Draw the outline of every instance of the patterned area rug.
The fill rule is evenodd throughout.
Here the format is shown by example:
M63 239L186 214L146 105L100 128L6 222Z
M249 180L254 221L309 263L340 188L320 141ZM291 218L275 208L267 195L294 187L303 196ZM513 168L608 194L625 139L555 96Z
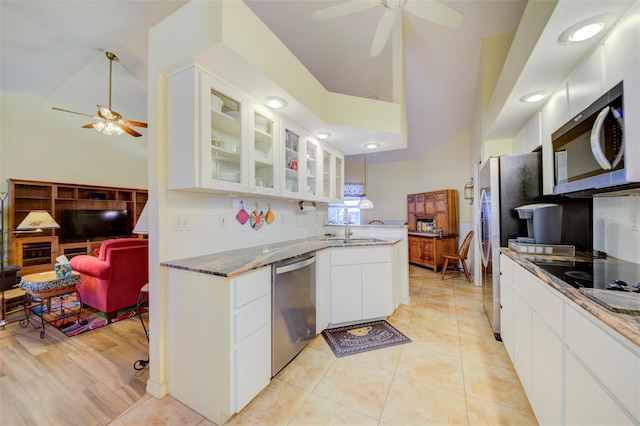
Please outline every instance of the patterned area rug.
M336 356L340 357L373 350L402 344L411 342L411 340L384 320L380 320L371 322L323 330L322 334Z
M80 319L77 323L77 310L80 305L75 294L67 297L53 299L51 305L51 312L47 312L46 303L44 307L44 320L52 326L56 328L69 337L75 336L110 324L107 320L105 314L91 307L85 306L81 309ZM110 322L115 322L132 317L136 315L136 307L134 306L129 308L125 308L118 311L116 317ZM40 306L32 308L32 312L38 316L40 312ZM38 324L41 319L37 316L30 319ZM140 307L140 314L147 312L147 307Z

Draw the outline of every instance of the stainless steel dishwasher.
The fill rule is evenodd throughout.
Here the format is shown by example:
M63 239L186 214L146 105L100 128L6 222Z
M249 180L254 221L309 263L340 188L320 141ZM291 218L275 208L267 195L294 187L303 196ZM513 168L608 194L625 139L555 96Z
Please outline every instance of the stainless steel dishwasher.
M315 279L316 275L315 260L315 255L301 256L278 263L273 267L272 292L272 377L285 367L306 345L316 335L316 309L315 302L316 288Z

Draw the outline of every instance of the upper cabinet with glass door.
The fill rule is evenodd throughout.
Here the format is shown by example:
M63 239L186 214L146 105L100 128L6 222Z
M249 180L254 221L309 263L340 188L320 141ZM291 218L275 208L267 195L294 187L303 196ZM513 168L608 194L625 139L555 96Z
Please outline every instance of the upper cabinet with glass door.
M301 193L301 162L302 158L300 154L303 147L303 132L288 123L283 122L282 129L284 145L284 149L281 158L283 160L281 164L282 168L281 178L281 194L284 196L300 197Z
M279 195L280 191L279 182L279 172L278 165L280 164L279 135L279 119L265 108L255 103L253 109L253 118L251 122L253 125L253 145L250 154L250 175L249 179L250 191L266 195Z
M329 202L340 202L343 198L343 184L342 180L343 170L343 157L338 152L326 145L321 144L320 147L321 166L318 172L321 185L321 200Z
M315 140L307 137L305 140L305 156L304 160L305 164L304 185L304 191L305 199L320 199L320 192L321 178L320 169L321 165L319 145Z
M167 177L169 189L190 189L201 188L226 191L244 191L247 187L247 156L244 151L246 137L243 123L249 99L240 92L196 67L192 66L168 76L167 101L168 122L167 127L168 134Z

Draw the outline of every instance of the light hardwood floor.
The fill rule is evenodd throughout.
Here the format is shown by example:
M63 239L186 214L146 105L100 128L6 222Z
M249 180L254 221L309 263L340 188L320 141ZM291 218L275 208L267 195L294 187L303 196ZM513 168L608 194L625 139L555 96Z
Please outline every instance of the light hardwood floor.
M411 304L402 306L387 320L411 339L412 343L341 358L335 357L320 335L245 408L227 424L234 425L401 425L450 424L487 425L536 425L536 420L502 343L495 341L482 307L480 288L467 283L462 276L441 281L440 275L426 269L410 266ZM38 331L13 324L0 331L0 425L213 425L209 421L169 396L158 400L145 393L147 369L137 373L132 367L135 360L146 357L147 343L139 321L135 317L70 339L48 326L45 339L40 340Z

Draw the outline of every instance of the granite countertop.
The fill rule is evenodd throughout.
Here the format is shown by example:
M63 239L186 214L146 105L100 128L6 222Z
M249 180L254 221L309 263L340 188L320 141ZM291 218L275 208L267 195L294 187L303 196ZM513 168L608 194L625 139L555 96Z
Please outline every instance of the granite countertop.
M336 237L326 238L320 238L316 237L263 245L175 260L161 262L160 266L225 277L231 277L299 256L304 255L328 248L335 247L375 246L393 245L401 239L362 238L354 237L347 243L341 238Z
M507 248L501 248L502 253L530 272L536 275L538 278L558 291L601 321L635 344L640 346L640 316L609 310L601 300L596 301L593 294L583 289L577 289L565 282L546 272L525 258L527 257Z

